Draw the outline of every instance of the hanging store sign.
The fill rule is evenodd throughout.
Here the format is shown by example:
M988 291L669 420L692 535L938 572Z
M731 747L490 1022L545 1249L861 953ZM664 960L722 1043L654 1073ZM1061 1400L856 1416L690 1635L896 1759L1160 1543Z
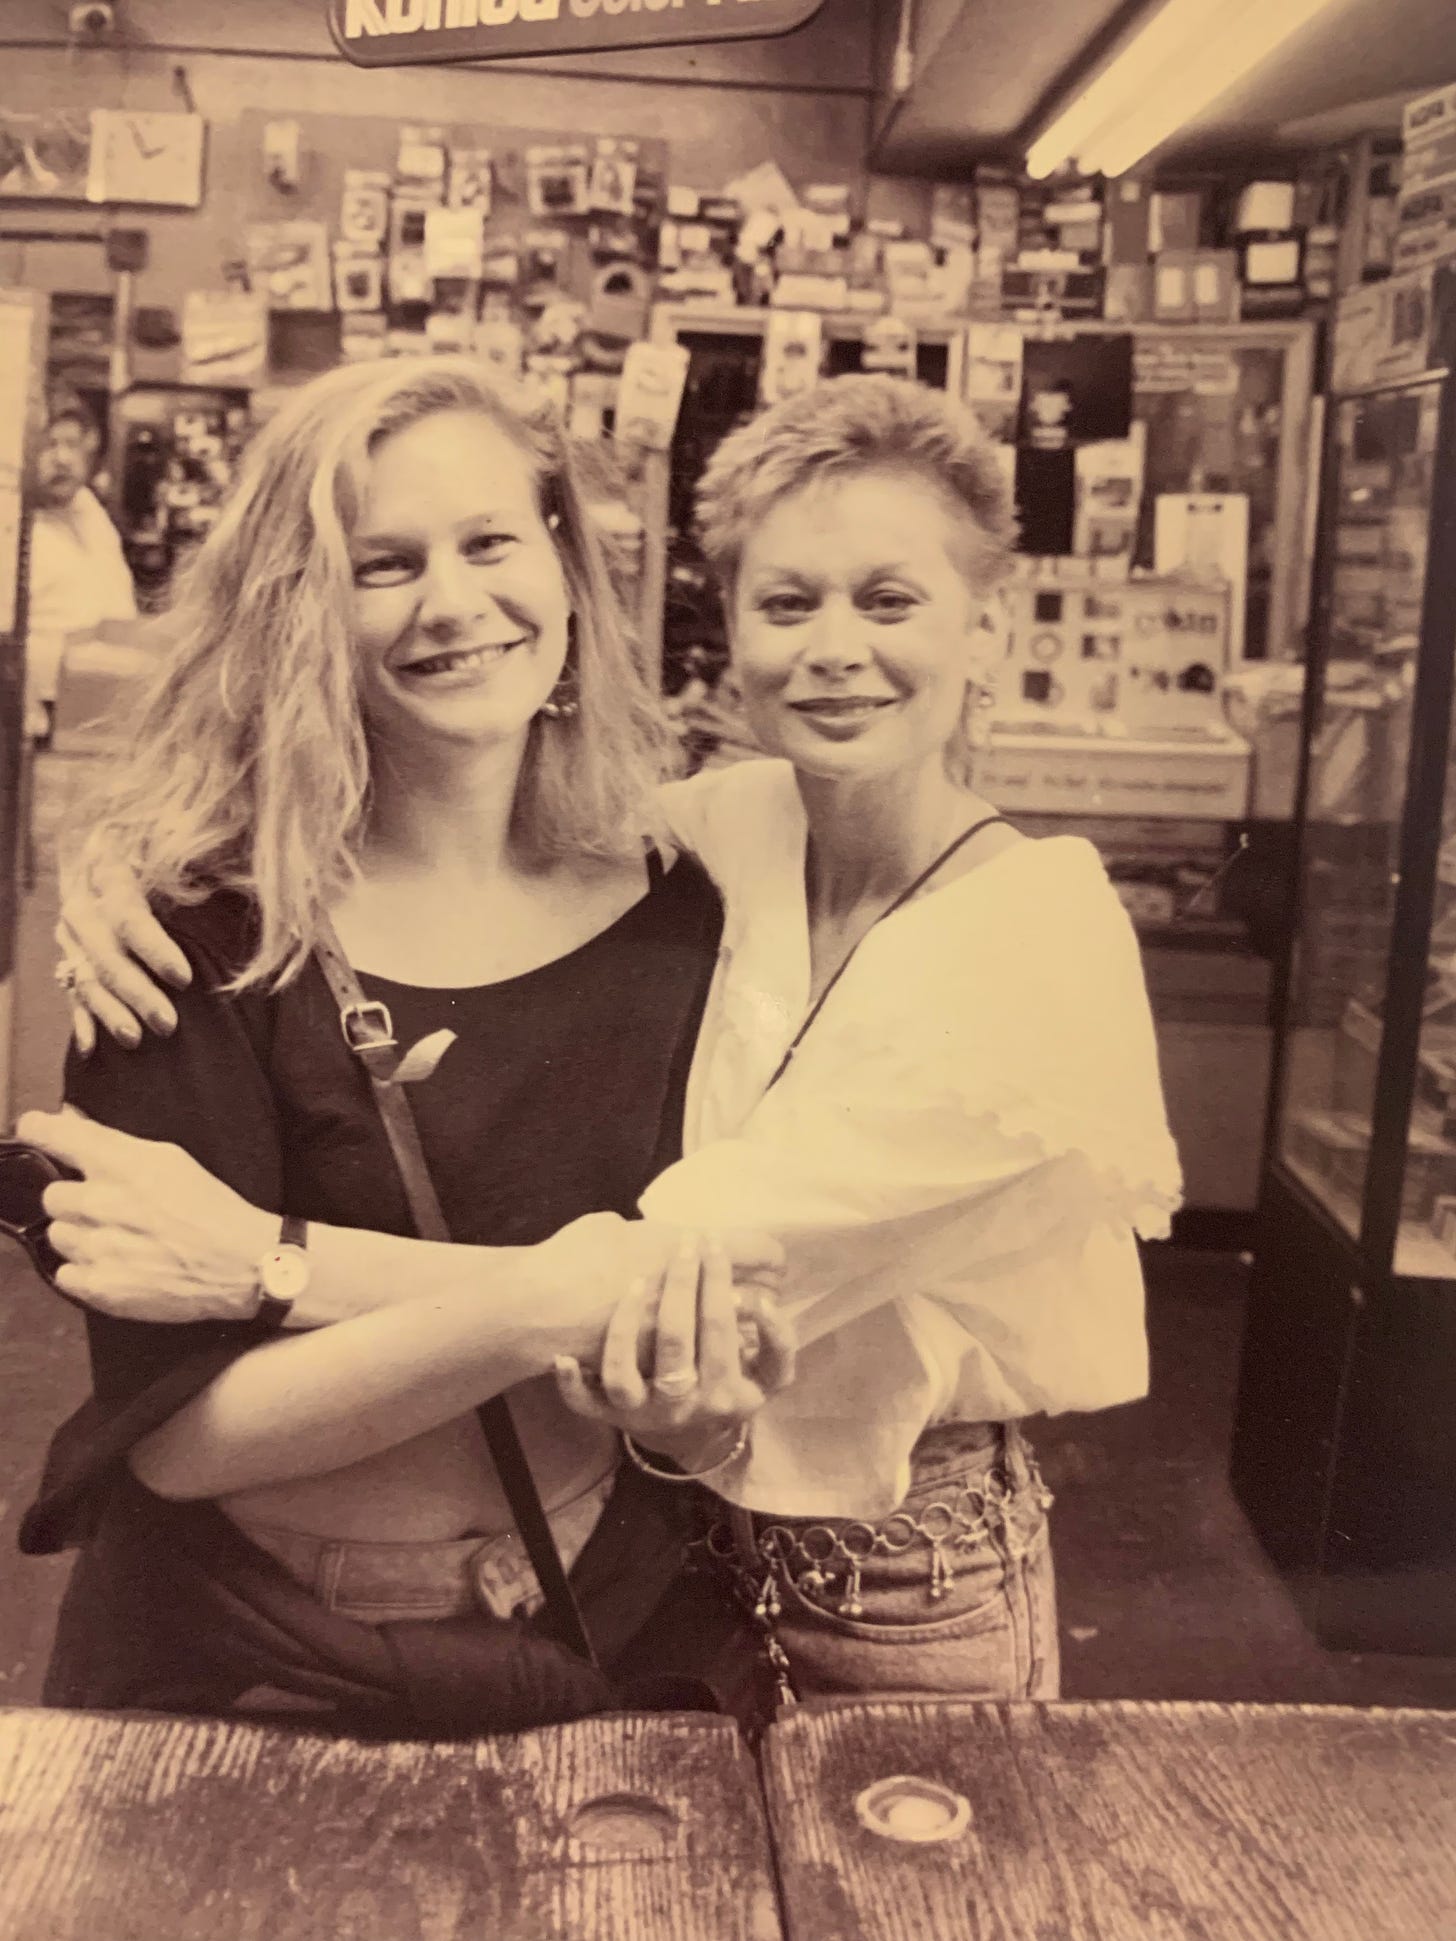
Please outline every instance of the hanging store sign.
M819 12L825 0L328 0L328 26L346 59L363 67L464 62L558 55L663 45L771 37L800 28Z

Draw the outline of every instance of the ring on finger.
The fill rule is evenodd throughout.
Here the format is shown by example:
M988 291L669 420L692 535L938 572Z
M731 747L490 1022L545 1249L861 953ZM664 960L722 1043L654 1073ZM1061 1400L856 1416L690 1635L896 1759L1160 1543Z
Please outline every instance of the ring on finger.
M695 1369L687 1368L653 1377L652 1386L655 1393L670 1400L682 1399L694 1392L699 1384L699 1378Z
M74 994L78 991L86 975L86 967L72 958L62 956L54 967L52 975L57 985L66 992Z

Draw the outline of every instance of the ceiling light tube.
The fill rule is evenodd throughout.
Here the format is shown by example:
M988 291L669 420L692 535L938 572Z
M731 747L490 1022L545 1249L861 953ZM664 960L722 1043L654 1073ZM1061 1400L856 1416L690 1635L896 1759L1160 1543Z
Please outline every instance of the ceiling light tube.
M1242 6L1227 0L1168 0L1165 5L1070 105L1049 124L1027 153L1027 172L1038 180L1073 162L1083 173L1122 174L1204 110L1332 0L1246 0Z

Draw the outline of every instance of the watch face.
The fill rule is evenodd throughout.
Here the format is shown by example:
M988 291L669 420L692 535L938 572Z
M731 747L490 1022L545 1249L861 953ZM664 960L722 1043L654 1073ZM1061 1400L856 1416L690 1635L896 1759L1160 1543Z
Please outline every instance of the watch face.
M298 1247L283 1244L264 1256L260 1265L260 1279L265 1293L274 1300L295 1301L305 1292L309 1279L309 1263L306 1253Z

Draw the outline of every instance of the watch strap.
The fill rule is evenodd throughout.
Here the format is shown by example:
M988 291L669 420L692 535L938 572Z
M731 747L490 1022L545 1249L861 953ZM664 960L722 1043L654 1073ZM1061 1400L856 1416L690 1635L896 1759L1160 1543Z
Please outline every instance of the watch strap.
M258 1306L253 1317L255 1322L274 1329L281 1328L291 1312L295 1303L290 1299L282 1299L269 1293L260 1285ZM305 1250L307 1243L307 1222L295 1215L285 1213L280 1222L279 1246L290 1246Z

